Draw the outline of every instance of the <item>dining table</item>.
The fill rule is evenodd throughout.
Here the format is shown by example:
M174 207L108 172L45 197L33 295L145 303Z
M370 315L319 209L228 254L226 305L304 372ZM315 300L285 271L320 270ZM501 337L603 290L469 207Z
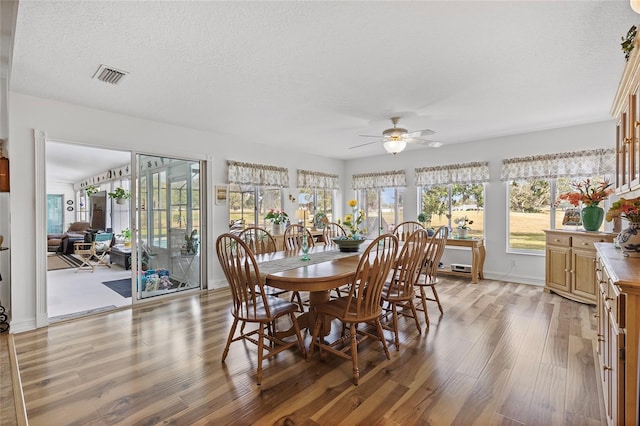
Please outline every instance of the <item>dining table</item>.
M261 276L265 285L288 291L309 292L309 309L297 317L300 329L305 328L311 332L316 321L315 306L330 300L330 290L352 283L359 261L360 257L366 246L365 242L358 252L341 252L337 246L329 245L321 245L308 249L309 260L302 260L302 250L285 250L255 256ZM327 336L330 332L330 319L325 322L322 333ZM278 337L284 337L294 334L293 327L289 330L277 333Z

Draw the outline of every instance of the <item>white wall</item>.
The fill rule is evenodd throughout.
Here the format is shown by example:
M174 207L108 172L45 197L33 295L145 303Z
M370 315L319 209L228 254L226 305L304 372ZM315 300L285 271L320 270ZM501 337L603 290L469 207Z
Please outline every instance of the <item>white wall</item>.
M293 150L277 150L241 139L241 135L233 140L210 133L39 98L11 92L10 101L9 129L11 169L11 234L20 236L11 240L11 274L14 279L11 286L11 331L17 332L34 328L36 315L36 276L33 263L36 250L46 250L46 237L35 235L34 201L36 197L33 181L35 174L34 155L35 151L33 129L44 131L48 138L69 142L79 142L99 147L126 150L134 149L142 152L162 155L200 159L212 158L212 176L214 184L226 184L226 159L285 167L289 168L290 186L284 193L297 195L295 171L299 168L343 175L343 161L297 153ZM213 230L209 234L212 238L228 230L228 215L227 206L214 206L211 197L209 205L213 210ZM209 241L208 261L212 268L209 284L210 288L223 282L215 254L214 241ZM295 208L294 204L287 201L288 210ZM213 197L213 187L208 193Z
M363 159L347 161L343 182L343 193L348 194L347 199L353 195L350 177L354 174L374 171L397 170L405 170L408 184L405 195L404 214L405 220L415 220L417 216L417 191L414 178L414 168L488 160L491 180L486 186L485 201L485 243L487 254L484 271L487 278L498 279L506 279L516 282L544 285L545 274L544 255L528 255L507 253L507 220L508 206L506 200L506 186L500 179L502 163L503 159L535 155L591 149L615 147L615 122L611 120L603 122L503 137L433 148L405 151L393 156L389 154ZM444 263L448 264L452 262L470 264L469 255L460 249L448 248L444 256ZM515 267L510 266L515 259Z

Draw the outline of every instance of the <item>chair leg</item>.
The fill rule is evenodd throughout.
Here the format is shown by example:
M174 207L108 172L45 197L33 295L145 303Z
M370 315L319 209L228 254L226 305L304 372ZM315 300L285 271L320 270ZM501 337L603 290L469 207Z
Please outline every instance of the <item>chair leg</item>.
M350 324L351 342L351 354L353 369L354 384L358 386L359 376L358 360L357 351L357 331L355 326L355 322Z
M257 385L261 385L262 377L262 363L263 359L264 341L264 335L265 337L264 330L265 324L260 323L258 330L258 352L257 375Z
M434 297L434 298L437 303L440 313L443 314L443 309L439 299L439 297L434 284L431 287Z
M417 317L417 311L414 303L413 300L410 299L408 302L417 328L420 334L422 333L421 327L419 321Z
M309 349L307 353L307 360L310 360L313 354L314 345L318 345L319 350L322 354L322 348L317 342L320 333L320 329L322 325L323 319L321 314L318 314L315 325L313 331Z
M298 323L293 312L291 312L290 315L291 320L297 337L299 346L303 356L306 360L307 355L306 350L304 346L304 340L303 342L301 331Z
M396 347L396 351L399 351L399 346L398 327L398 323L397 304L395 303L391 303L392 307L392 318L393 326L394 342Z
M229 348L231 343L233 339L233 335L235 334L236 326L237 328L238 319L234 317L234 320L230 330L225 348L223 352L222 359L223 364L228 354ZM244 321L243 323L243 328L244 326Z
M382 343L385 354L387 359L391 360L390 356L386 342L384 337L383 332L382 326L379 318L375 318L375 323L381 343Z
M430 323L428 313L426 299L426 295L424 291L424 287L420 285L421 304L422 302L423 311L425 318L426 325L427 329L430 327Z

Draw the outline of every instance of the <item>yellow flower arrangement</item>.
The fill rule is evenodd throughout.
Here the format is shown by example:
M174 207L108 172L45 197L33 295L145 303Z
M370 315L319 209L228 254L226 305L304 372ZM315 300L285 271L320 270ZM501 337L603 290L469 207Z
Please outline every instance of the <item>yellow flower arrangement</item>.
M365 219L365 214L363 210L357 208L357 200L353 199L348 202L348 204L352 209L352 213L348 214L344 216L342 224L345 228L347 232L347 239L365 239L364 234L367 234L367 229L360 227Z

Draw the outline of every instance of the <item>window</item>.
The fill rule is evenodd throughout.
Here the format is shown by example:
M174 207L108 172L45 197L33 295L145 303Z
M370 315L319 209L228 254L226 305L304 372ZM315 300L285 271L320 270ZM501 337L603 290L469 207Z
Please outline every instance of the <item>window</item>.
M322 220L325 216L328 222L333 222L333 201L335 191L323 189L298 188L299 193L298 202L298 208L307 210L306 216L308 220L308 224L313 224L316 228L320 229L324 226Z
M383 233L392 231L397 224L404 221L403 203L406 179L404 170L354 175L352 176L352 188L357 191L358 204L365 212L365 226L367 230L367 238L374 238Z
M360 190L357 196L358 203L365 211L365 220L367 232L367 238L375 238L383 233L392 232L395 226L404 221L403 205L404 193L404 188L384 188L378 189Z
M558 195L567 192L573 191L572 183L583 180L587 177L595 181L610 180L615 170L615 159L613 150L593 150L554 154L504 160L501 180L507 182L507 197L509 201L508 228L508 248L517 251L545 251L545 238L544 229L564 228L563 219L567 210L575 208L565 201L555 206ZM605 211L608 201L604 202ZM571 229L578 229L575 225Z
M269 225L264 218L270 209L283 210L282 195L282 190L279 188L264 188L252 185L250 186L230 185L229 194L229 215L231 224L236 223L242 224L246 227L255 226L266 227Z
M249 226L260 226L264 227L268 224L264 218L270 209L283 210L282 187L289 187L288 169L264 165L228 161L228 180L230 184L229 193L229 207L230 229L237 230Z
M470 225L469 237L482 237L484 233L484 184L448 184L422 188L420 192L420 200L419 204L420 212L425 213L428 219L425 226L435 228L442 226L448 226L452 228L455 236L456 221L465 217L474 222Z
M298 205L300 209L306 209L304 216L317 228L322 228L322 223L325 217L327 221L334 221L333 212L333 203L335 191L339 188L339 175L303 170L297 170L297 182L299 194L298 199Z
M416 185L421 188L418 205L420 209L420 213L424 213L427 218L427 226L435 228L442 226L449 226L455 231L458 221L466 217L471 222L468 237L482 237L484 233L484 183L489 180L488 162L475 162L471 163L456 164L416 169Z

